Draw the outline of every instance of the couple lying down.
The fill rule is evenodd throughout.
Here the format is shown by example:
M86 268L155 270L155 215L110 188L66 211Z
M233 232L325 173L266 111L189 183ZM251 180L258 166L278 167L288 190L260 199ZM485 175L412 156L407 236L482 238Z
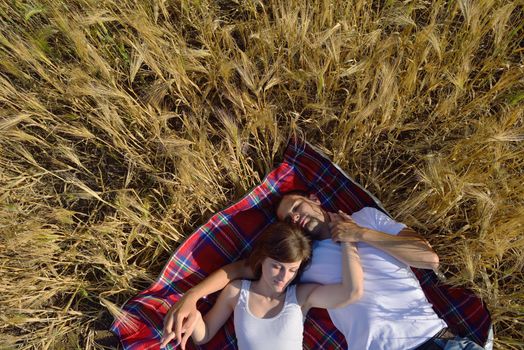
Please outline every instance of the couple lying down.
M302 349L303 320L311 307L327 308L334 325L345 335L350 349L483 349L471 340L454 335L432 309L409 266L430 269L438 268L438 257L426 241L419 235L404 225L393 220L377 209L366 207L350 216L343 213L330 213L323 210L317 198L312 195L291 193L284 196L277 207L277 217L281 222L270 226L261 234L249 259L228 265L217 271L187 293L168 313L165 320L161 346L165 346L175 337L183 349L190 335L198 345L209 341L233 312L236 337L240 349ZM196 302L199 298L224 288L212 309L203 318L196 308ZM294 278L307 266L296 286L292 284ZM310 245L308 237L314 240L310 260Z

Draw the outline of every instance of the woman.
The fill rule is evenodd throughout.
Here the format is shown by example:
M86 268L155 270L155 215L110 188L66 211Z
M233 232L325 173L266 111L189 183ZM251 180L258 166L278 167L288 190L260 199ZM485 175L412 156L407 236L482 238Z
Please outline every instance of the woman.
M303 284L289 286L306 264L310 256L311 249L309 241L299 228L285 223L279 222L273 224L263 232L247 262L256 275L256 281L237 280L230 283L223 289L212 309L203 317L199 313L192 336L193 340L196 344L206 344L224 324L234 311L235 330L240 350L255 349L302 349L303 320L311 307L332 308L342 307L359 299L362 293L363 275L356 249L352 243L343 243L343 258L341 262L343 274L341 283L331 285Z

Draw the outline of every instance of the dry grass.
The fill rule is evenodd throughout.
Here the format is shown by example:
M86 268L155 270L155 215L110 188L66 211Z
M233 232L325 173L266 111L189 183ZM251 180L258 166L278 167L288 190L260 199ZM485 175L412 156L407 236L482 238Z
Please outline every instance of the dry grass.
M95 332L109 326L112 304L119 305L152 282L176 245L211 214L244 194L278 161L289 134L300 131L381 199L396 216L428 237L441 257L444 272L453 283L473 288L486 300L493 315L497 349L523 349L524 324L524 227L524 124L524 2L518 1L478 0L440 1L283 1L279 0L125 1L60 0L36 1L0 0L0 349L100 349Z

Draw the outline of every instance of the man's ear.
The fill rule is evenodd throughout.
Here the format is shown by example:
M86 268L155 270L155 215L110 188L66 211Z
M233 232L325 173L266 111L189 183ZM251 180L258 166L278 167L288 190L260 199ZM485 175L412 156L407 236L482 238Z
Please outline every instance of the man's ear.
M319 198L314 194L309 194L308 198L312 201L319 205L321 204Z

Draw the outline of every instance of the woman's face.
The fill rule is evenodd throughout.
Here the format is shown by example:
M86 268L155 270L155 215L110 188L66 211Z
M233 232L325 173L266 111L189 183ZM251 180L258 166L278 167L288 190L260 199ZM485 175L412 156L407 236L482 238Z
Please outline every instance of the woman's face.
M289 284L296 276L300 266L301 261L292 262L288 263L280 262L268 257L263 260L262 266L262 274L261 279L263 279L267 285L274 289L275 292L282 292L286 289Z

